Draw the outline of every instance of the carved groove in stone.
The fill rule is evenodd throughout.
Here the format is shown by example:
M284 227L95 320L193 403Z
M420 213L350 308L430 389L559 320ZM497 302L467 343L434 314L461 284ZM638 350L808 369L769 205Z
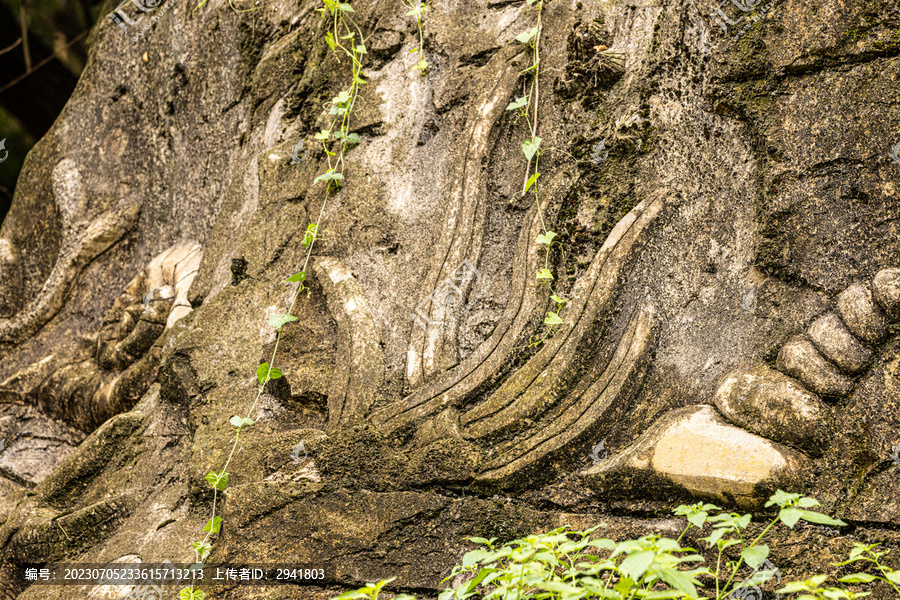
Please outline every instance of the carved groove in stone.
M664 205L664 196L660 195L654 200L646 200L633 209L615 228L597 254L588 271L575 287L565 323L551 340L533 357L483 403L472 409L461 418L461 423L470 437L481 438L499 432L517 422L535 416L536 412L551 403L555 388L559 387L560 381L577 355L576 350L599 316L611 307L621 274L631 250L640 240L648 225L652 222Z
M541 402L541 394L547 389L545 384L531 389L531 384L546 367L555 374L564 372L574 355L559 351L562 347L568 350L577 346L598 315L611 301L620 273L631 250L665 205L665 192L643 201L625 216L612 231L587 272L577 283L568 308L566 322L550 342L487 401L469 413L463 425L494 415L513 403L519 404L510 410L528 413L527 406ZM496 332L445 378L416 391L402 402L373 415L373 421L394 431L441 411L450 404L459 403L488 380L507 357L517 339L506 331ZM510 423L510 418L505 413L481 426L486 430L497 429L495 422ZM555 381L557 377L548 375L543 381ZM513 393L515 389L524 390L519 394ZM534 252L534 245L529 243L530 251ZM525 399L516 400L521 393Z
M4 346L17 344L36 333L60 311L64 305L72 285L85 267L124 236L137 222L141 207L137 202L123 203L93 219L79 219L85 204L80 182L80 175L72 160L63 160L53 171L53 190L64 224L63 239L57 260L48 278L36 296L14 316L6 322L0 321L0 357L4 354ZM10 249L10 256L15 256Z
M536 429L535 433L524 440L505 443L496 448L498 457L486 465L487 470L479 475L478 480L493 481L505 479L574 441L595 427L598 422L620 408L640 388L645 371L654 319L653 307L647 306L636 311L603 373L597 378L585 377L567 401L568 407L550 423Z
M328 392L328 432L338 429L341 424L364 416L374 403L383 385L385 366L381 348L382 335L368 308L362 287L341 260L328 257L315 258L312 268L318 282L323 288L329 311L337 322L340 342L335 360L335 370Z
M494 62L504 61L489 95L471 110L462 163L450 189L449 210L446 215L441 238L435 248L436 260L424 282L421 300L426 299L444 278L452 272L466 259L477 266L481 251L485 217L484 199L487 173L482 162L488 157L492 132L498 120L506 113L505 108L518 76L518 71L509 59L515 54L511 49L500 53ZM441 363L452 359L448 354L454 351L455 341L447 338L442 327L430 327L424 332L414 325L408 352L407 378L411 386L417 387L441 369ZM432 306L429 315L430 320L441 321L445 316L441 307ZM535 218L530 211L528 217Z

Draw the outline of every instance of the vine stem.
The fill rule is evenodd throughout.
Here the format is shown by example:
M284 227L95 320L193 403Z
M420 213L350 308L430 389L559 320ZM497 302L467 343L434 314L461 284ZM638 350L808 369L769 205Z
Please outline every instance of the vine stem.
M542 20L543 0L538 0L537 33L536 31L533 57L534 78L532 85L532 92L534 103L534 114L533 118L529 123L532 141L536 137L538 129L538 113L539 95L540 91L539 84L540 60L539 47L542 30ZM527 163L522 195L524 196L528 180L531 174L531 161ZM537 172L537 161L535 161L535 172Z
M344 154L346 149L350 115L359 93L360 77L362 64L358 57L357 46L352 43L350 51L337 41L335 45L351 58L353 77L349 93L350 100L341 117L340 131L343 135L340 140L340 149L332 166L332 155L326 151L328 168L334 173L344 171ZM274 346L269 363L269 369L264 380L259 384L256 396L245 417L249 419L258 403L267 384L271 379L271 371L274 366L278 350L284 331L284 324L278 330ZM326 181L326 192L319 210L315 225L315 231L308 246L302 269L303 274L307 271L327 203L331 195L332 181ZM213 533L218 502L218 487L213 486L214 494L209 529L200 544L205 546ZM217 477L224 475L236 451L244 425L237 428L230 453L222 469L218 472ZM334 20L334 39L339 40L339 21L348 33L353 33L343 20L346 15L337 10ZM293 296L287 314L292 316L301 292L306 289L301 280ZM354 27L360 38L360 43L365 43L362 33L358 26L350 17L346 17ZM197 579L192 578L189 597L193 598ZM195 548L195 564L203 561L199 550ZM337 120L337 116L332 121L329 132L333 131Z

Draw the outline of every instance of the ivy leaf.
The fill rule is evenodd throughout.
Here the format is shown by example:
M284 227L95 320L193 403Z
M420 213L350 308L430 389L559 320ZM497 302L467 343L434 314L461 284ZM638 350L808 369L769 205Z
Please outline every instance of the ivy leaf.
M223 491L226 489L228 481L228 474L224 472L220 474L214 472L210 472L204 477L212 486L221 491Z
M256 422L252 419L245 417L233 416L229 421L233 426L238 427L253 425Z
M529 96L528 95L521 97L516 97L516 100L508 105L505 110L514 110L522 107L527 106Z
M536 243L541 244L550 245L557 234L551 231L548 231L544 234L538 235L536 239Z
M330 139L331 135L330 131L325 130L321 130L319 133L315 134L314 139L322 141L327 141Z
M522 193L524 194L528 192L540 176L540 173L536 172L528 179Z
M209 520L202 531L206 532L213 533L218 533L221 527L222 517L216 516Z
M534 139L529 139L522 142L522 148L527 160L531 161L534 156L537 152L541 142L543 138L537 137L532 138Z
M529 43L532 38L537 34L537 27L533 27L533 28L516 36L515 40L524 43Z
M329 169L329 170L315 178L314 184L322 181L343 180L344 176L340 173L334 172L334 169Z
M283 375L282 371L276 367L272 367L269 372L269 379L273 380L281 378Z
M298 317L288 314L279 315L273 315L269 317L268 322L269 325L275 328L280 328L284 325L289 322L297 321Z
M336 46L335 47L335 43L333 35L330 31L325 35L325 39L331 50L334 51Z
M347 3L342 3L338 2L337 7L340 11L348 13L352 13L355 12L351 6Z
M544 323L548 325L558 325L563 323L563 321L556 312L548 311L547 315L544 320Z
M550 270L546 268L542 268L537 271L536 277L541 280L550 280L554 279Z
M292 275L284 280L282 282L301 282L305 280L306 275L305 271L301 271Z
M268 362L265 362L258 366L257 372L256 372L259 384L264 384L269 378L270 366Z
M358 54L367 54L367 50L364 44L358 44L355 49Z
M568 300L560 298L558 295L554 294L550 296L552 297L550 299L559 305L565 304L564 303L568 302Z
M199 556L201 561L206 559L206 557L210 554L211 550L211 545L203 543L202 541L196 541L191 544L192 547Z

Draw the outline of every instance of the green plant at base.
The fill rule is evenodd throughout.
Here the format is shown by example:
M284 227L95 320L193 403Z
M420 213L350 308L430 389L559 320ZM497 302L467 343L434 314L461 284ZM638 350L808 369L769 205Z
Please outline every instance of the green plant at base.
M879 572L880 576L859 572L839 578L838 582L853 584L866 584L878 581L888 583L900 598L900 572L883 565L880 560L889 550L882 551L876 550L877 544L866 545L861 543L856 543L849 553L848 560L838 563L833 563L836 567L858 562L867 562L873 565ZM782 593L802 593L796 600L853 600L870 595L872 592L855 592L838 587L820 587L827 577L826 575L817 575L807 580L791 582L777 592Z
M744 538L743 533L753 519L751 514L721 513L711 516L708 512L721 509L715 505L702 503L678 506L673 512L677 516L685 516L689 523L678 539L681 540L687 531L694 527L703 528L706 523L712 524L712 530L709 536L700 539L707 542L710 548L716 546L718 555L715 574L716 600L722 600L738 589L764 583L775 576L773 571L764 571L747 580L732 585L736 575L745 562L751 569L756 569L768 559L769 547L759 542L779 521L792 529L801 520L822 525L845 526L844 522L807 509L821 504L815 499L778 490L764 506L778 506L780 510L759 535L748 543ZM724 551L733 546L740 546L739 558L722 564ZM720 586L723 565L727 576L725 584Z
M236 429L230 453L222 469L208 473L204 478L213 488L212 514L203 530L206 534L202 539L191 543L196 565L201 565L211 551L210 536L220 532L222 517L216 515L218 493L226 490L229 478L227 469L234 455L243 429L255 423L251 416L268 382L282 377L283 373L274 365L285 325L298 319L292 314L301 292L311 293L304 283L314 243L318 238L325 207L332 192L339 190L343 179L344 155L348 146L360 143L358 134L350 132L350 117L359 92L359 87L367 82L362 77L362 57L367 53L363 36L359 28L350 16L354 11L350 4L333 0L324 0L324 6L318 9L325 18L331 18L332 26L325 36L325 41L333 52L350 57L352 65L352 80L349 89L342 91L325 106L333 117L328 128L316 134L315 139L321 141L326 157L327 171L315 178L314 183L325 182L326 190L316 221L307 226L301 243L306 253L302 269L285 279L282 283L298 283L288 311L281 315L272 315L267 323L278 331L270 360L259 365L256 371L258 387L256 396L245 416L232 416L229 421ZM193 579L191 585L180 590L179 595L180 600L204 600L205 592L196 588Z
M755 570L764 563L768 554L768 547L759 543L778 521L792 528L801 520L816 524L842 526L844 522L807 509L820 504L814 499L778 490L770 499L767 506L778 506L779 512L757 537L748 543L742 536L752 517L733 513L709 514L719 507L705 503L678 506L673 513L687 518L688 524L677 540L651 535L632 540L591 539L590 534L600 526L583 531L571 531L565 526L546 533L529 536L498 546L495 539L466 538L483 547L466 553L444 582L462 575L470 579L440 593L439 600L577 600L583 598L601 598L605 600L707 600L698 589L705 587L699 578L715 578L716 600L724 598L736 590L769 580L775 575L772 570L732 586L733 578L743 564ZM783 591L808 593L796 600L853 600L868 595L834 588L818 588L826 576L817 576L810 581L790 583ZM716 572L700 564L706 561L694 549L680 546L681 540L691 528L703 528L712 524L712 533L703 540L719 549ZM886 553L873 551L874 546L857 545L851 553L852 560L866 560L876 565L888 581L894 571L880 566L878 559ZM340 596L335 600L363 599L377 600L378 592L395 577ZM722 554L725 549L740 545L740 557L727 563L723 573ZM841 581L870 581L856 574ZM411 596L402 593L397 599L412 600ZM726 575L729 581L720 588L720 580Z
M359 589L346 592L332 600L377 600L382 589L385 585L395 580L396 576L388 579L380 581L376 583L370 583ZM399 594L392 600L415 600L415 597L405 594Z

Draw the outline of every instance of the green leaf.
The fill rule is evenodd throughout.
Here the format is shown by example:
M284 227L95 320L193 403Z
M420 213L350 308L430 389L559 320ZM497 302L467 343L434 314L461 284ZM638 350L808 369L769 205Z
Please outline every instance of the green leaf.
M355 48L356 52L359 54L367 54L367 50L364 44L358 44Z
M566 597L571 598L579 598L587 591L558 581L535 581L535 586L541 589L562 594Z
M524 194L528 192L535 183L540 176L540 173L535 173L531 175L527 181L522 193Z
M336 46L335 43L334 38L331 32L327 32L329 33L326 33L325 38L326 42L332 51L334 51Z
M335 173L334 169L330 169L323 174L315 178L313 184L317 183L320 181L344 180L344 176L340 173Z
M635 581L629 577L625 576L626 577L620 577L619 582L615 585L613 589L620 594L623 598L627 596L629 591L634 587Z
M301 271L294 274L282 281L285 282L301 282L305 280L306 275L305 271Z
M834 526L846 526L847 524L843 521L831 518L824 514L812 511L803 510L799 510L800 518L811 523Z
M725 529L718 528L720 529L715 529L705 538L701 538L701 541L707 541L710 547L716 545L727 532Z
M741 553L741 556L751 569L755 569L767 559L769 554L769 547L765 544L756 546L744 548Z
M515 40L524 43L529 43L532 38L537 34L537 27L533 27L533 28L516 36Z
M465 539L469 541L479 544L491 545L498 538L491 538L490 540L480 537L470 537Z
M229 421L233 426L238 427L253 425L255 422L254 420L246 417L243 418L238 416L233 416Z
M327 141L330 139L331 135L330 131L325 130L321 130L319 133L315 134L314 139L322 141Z
M179 595L180 600L204 600L205 596L205 592L201 590L191 590L191 588L186 587L180 590Z
M508 105L505 110L514 110L528 105L529 97L528 95L520 97L516 97L516 100Z
M856 573L849 575L845 576L838 579L839 582L848 583L869 583L878 579L878 578L872 575L864 573Z
M228 481L228 474L223 472L224 473L219 474L215 472L210 472L204 477L212 486L221 491L223 491L226 489Z
M337 5L338 10L343 11L341 12L351 13L355 12L351 6L347 3L342 3L338 2ZM351 36L349 37L352 37L352 33Z
M890 570L884 574L885 578L891 582L895 584L900 584L900 571L894 570Z
M218 533L221 527L222 517L218 516L215 516L207 522L203 530L205 532L214 533Z
M199 556L201 561L206 559L209 554L211 550L211 545L204 543L201 541L196 541L191 543L192 547Z
M669 567L661 567L659 571L660 578L673 587L692 598L698 598L695 582L686 574L676 569Z
M289 314L285 314L281 315L274 315L270 316L268 320L268 324L272 327L276 328L280 328L284 325L289 322L297 321L299 319L297 317Z
M540 244L551 245L553 240L557 234L549 230L546 234L539 234L536 239L536 243Z
M281 378L283 374L280 369L276 367L272 367L270 370L269 374L269 378L273 380Z
M523 153L525 154L527 160L530 162L534 156L537 152L541 142L543 138L537 137L532 138L534 139L528 139L522 142Z
M548 311L547 315L544 320L544 323L548 325L555 325L562 324L563 321L556 312Z
M779 507L784 508L800 499L802 495L788 493L778 489L775 494L772 495L765 505L767 507L774 505L778 505Z
M630 579L639 580L654 561L655 557L655 552L649 551L641 551L630 554L624 559L619 567L620 572Z
M693 513L687 516L688 522L701 529L704 525L708 516L708 513L704 511L698 511L700 512Z
M257 373L256 371L259 384L264 384L269 378L269 362L265 362L258 366Z
M550 299L559 305L565 304L568 300L560 298L560 297L555 294L553 294Z
M537 279L542 280L550 280L554 279L550 270L546 268L543 268L538 270L536 275Z
M802 511L800 509L790 508L784 508L779 512L779 517L782 522L790 528L792 529L800 519L802 515Z

